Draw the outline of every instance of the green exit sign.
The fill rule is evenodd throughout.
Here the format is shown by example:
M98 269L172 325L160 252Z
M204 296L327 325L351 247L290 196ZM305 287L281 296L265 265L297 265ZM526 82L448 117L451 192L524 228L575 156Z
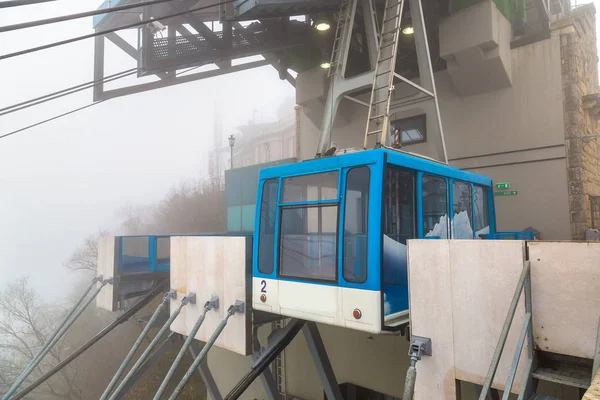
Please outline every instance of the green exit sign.
M510 183L508 182L504 182L500 183L496 183L495 186L496 189L506 189L510 188Z
M497 191L499 192L494 192L494 196L512 196L517 195L517 191Z

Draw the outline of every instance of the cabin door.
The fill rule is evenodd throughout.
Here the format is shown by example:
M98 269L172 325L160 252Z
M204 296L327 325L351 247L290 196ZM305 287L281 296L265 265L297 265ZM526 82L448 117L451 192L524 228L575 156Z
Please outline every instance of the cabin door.
M394 326L394 322L408 311L408 284L406 251L408 239L415 238L415 176L414 172L387 167L384 178L383 193L382 245L383 249L382 267L383 271L383 303L384 325L389 326Z

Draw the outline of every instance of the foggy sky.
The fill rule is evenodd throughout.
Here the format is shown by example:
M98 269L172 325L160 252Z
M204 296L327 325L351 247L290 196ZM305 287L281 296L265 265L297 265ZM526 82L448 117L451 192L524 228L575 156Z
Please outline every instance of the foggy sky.
M119 221L116 211L127 204L138 205L158 202L171 187L184 180L198 177L206 168L206 154L213 142L213 114L221 112L224 135L235 132L235 128L251 119L253 109L257 109L257 122L275 120L275 112L280 101L294 94L292 85L279 79L274 67L264 67L111 100L77 113L0 140L0 288L22 276L29 276L33 285L47 299L66 296L77 275L65 269L63 264L83 238L99 228L114 229ZM0 108L92 80L93 76L93 38L72 44L0 61ZM0 34L0 55L92 32L92 18ZM0 135L92 102L92 94L89 90L15 113L0 117ZM101 0L60 0L52 3L0 10L0 26L94 9L99 6ZM135 61L107 41L106 76L135 66ZM130 31L124 36L135 46L136 31ZM121 80L130 84L144 81L133 77Z

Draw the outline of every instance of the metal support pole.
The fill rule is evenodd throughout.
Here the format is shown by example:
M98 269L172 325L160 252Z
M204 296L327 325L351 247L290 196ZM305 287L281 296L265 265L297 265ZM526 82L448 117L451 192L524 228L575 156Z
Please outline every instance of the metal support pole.
M283 328L271 333L267 347L263 352L258 360L257 359L251 369L226 396L224 400L235 400L239 398L252 383L273 361L291 342L305 324L304 320L293 319Z
M223 400L222 396L211 372L206 359L198 366L198 371L206 387L211 400ZM195 347L193 342L188 350L193 360L197 357L197 353L199 353Z
M186 339L174 361L156 393L153 399L155 400L159 400L164 393L171 379L184 356L186 351L195 337L203 322L208 311L214 308L218 308L219 302L219 298L215 296L210 300L205 303L203 310L195 324Z
M344 400L340 390L327 354L325 348L324 344L318 330L316 323L307 321L302 330L307 343L318 373L324 390L328 400Z
M58 334L60 330L69 320L77 309L82 303L86 297L91 291L97 282L102 282L102 276L98 276L92 280L90 285L80 298L65 316L61 322L57 325L55 329L47 340L28 364L19 376L20 379L24 375L31 365L33 365L40 357L42 353L50 344L54 340Z
M281 395L280 395L274 378L269 368L266 368L260 376L261 381L263 384L268 400L276 400L281 399ZM252 357L253 361L255 362L260 358L259 354L255 353Z
M411 343L408 354L410 358L410 365L407 372L402 400L412 400L413 398L415 384L417 375L416 366L417 362L420 361L423 355L432 356L432 342L430 338L426 338L415 336L411 337Z
M168 345L172 342L173 336L178 335L174 332L171 332L158 348L154 352L151 356L147 358L145 362L141 365L132 378L124 388L121 393L116 400L121 400L127 393L143 375L153 362L157 360L168 347Z
M594 359L592 373L592 380L597 375L600 370L600 321L599 319L597 334Z
M112 282L112 279L104 280L100 277L91 284L90 290L97 281L101 283L83 305L84 306L80 306L83 299L87 296L89 289L73 309L69 312L67 316L61 323L57 332L52 335L52 339L44 346L43 345L42 350L38 355L28 366L1 400L8 400L10 397L26 379L59 340L72 325L88 306L96 297L105 285Z
M227 311L226 317L221 322L217 328L213 333L183 377L169 398L169 400L175 400L179 395L191 377L193 373L203 361L211 348L225 327L229 318L237 312L244 312L245 308L245 302L237 300L235 304L230 306Z
M431 59L427 37L424 16L422 8L421 0L409 0L411 18L414 29L414 33L415 47L417 51L417 57L420 80L420 86L430 91L433 95L432 100L434 104L434 117L439 128L440 144L438 148L438 156L444 163L448 164L448 159L445 141L439 107Z
M122 314L117 317L114 321L99 332L91 339L81 346L53 368L17 394L11 400L20 400L55 374L78 357L113 330L147 305L161 292L166 285L167 281L164 281L157 284L145 295Z
M525 261L522 272L517 285L516 290L510 303L509 310L502 329L490 366L483 385L482 392L479 397L479 400L485 400L488 393L490 391L493 379L497 370L501 355L505 345L506 341L515 313L518 303L526 281L528 279L530 270L530 261Z
M165 308L166 307L170 297L168 293L163 296L163 300L156 309L137 339L110 382L100 398L100 400L106 400L115 386L129 363L147 335L153 324Z
M129 381L144 362L171 324L177 317L181 311L182 308L190 302L190 300L195 298L195 295L189 294L183 298L179 306L170 316L161 328L152 341L133 366L110 398L110 400L115 400L120 394Z

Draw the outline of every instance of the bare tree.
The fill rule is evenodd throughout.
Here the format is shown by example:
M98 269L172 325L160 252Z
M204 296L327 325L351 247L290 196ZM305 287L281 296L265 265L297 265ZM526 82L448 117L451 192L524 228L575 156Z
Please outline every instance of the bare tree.
M100 229L99 231L86 237L83 243L78 247L75 250L66 263L64 264L66 268L73 270L79 270L95 272L97 268L98 248L98 242L99 238L108 234L108 232Z
M0 392L5 392L16 379L41 346L46 343L57 322L62 319L65 309L61 307L51 307L42 303L33 289L29 286L27 278L22 278L14 283L10 284L0 294L0 376ZM81 399L83 391L78 381L77 364L75 363L68 368L62 369L56 377L42 385L36 390L36 398ZM30 383L56 364L62 361L63 355L68 347L67 337L63 337L59 340L29 377L25 384Z

